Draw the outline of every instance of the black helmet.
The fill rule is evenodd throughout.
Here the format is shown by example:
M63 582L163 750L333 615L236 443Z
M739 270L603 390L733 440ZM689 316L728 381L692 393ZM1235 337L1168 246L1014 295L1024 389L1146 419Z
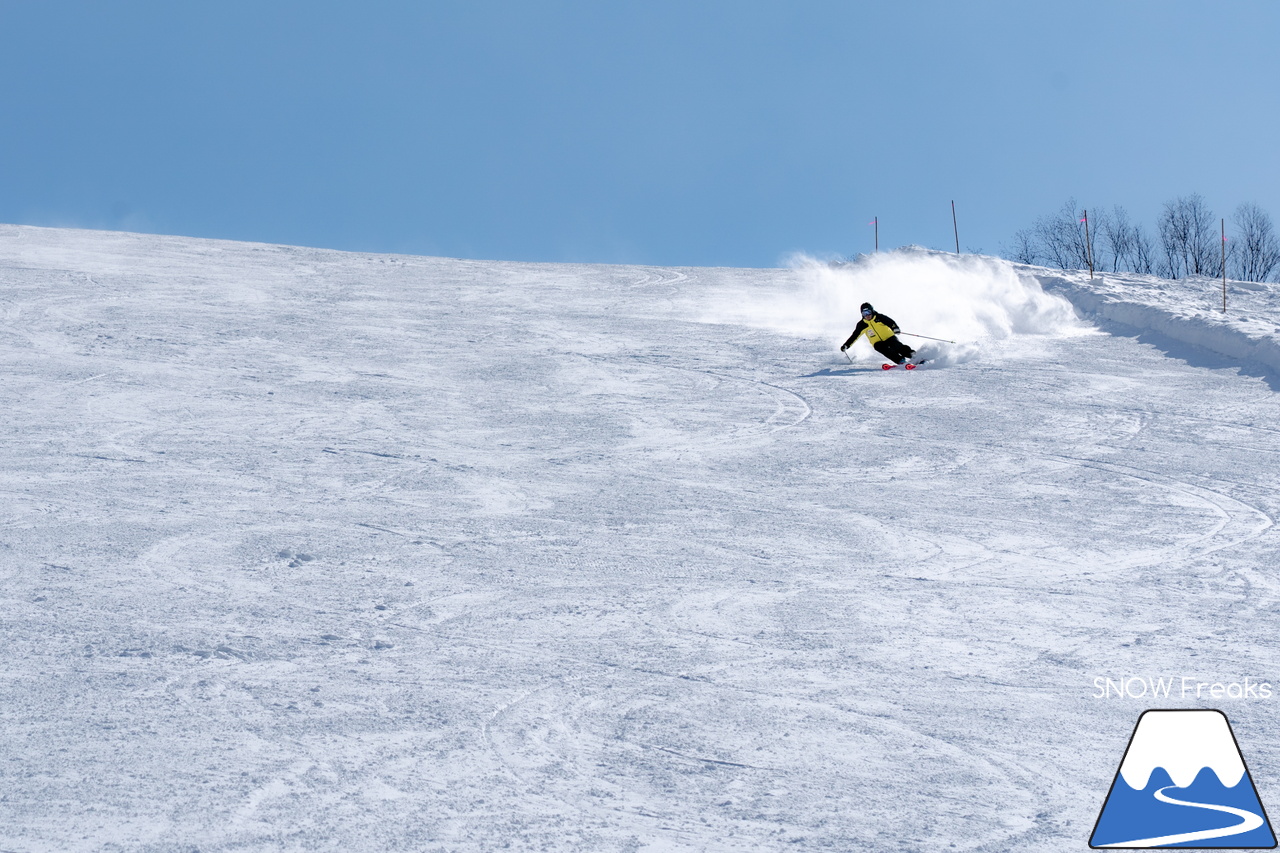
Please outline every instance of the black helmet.
M865 315L874 313L874 310L871 304L867 302L863 302L860 307L860 312Z

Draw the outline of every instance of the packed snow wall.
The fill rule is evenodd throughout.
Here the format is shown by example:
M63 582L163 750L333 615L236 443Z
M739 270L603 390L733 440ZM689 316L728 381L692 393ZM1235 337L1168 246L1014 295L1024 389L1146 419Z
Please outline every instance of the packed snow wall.
M1130 273L1098 273L1092 276L1083 271L1064 271L1033 267L1021 267L1023 274L1032 276L1049 292L1067 297L1083 316L1125 325L1140 333L1150 331L1164 337L1158 344L1173 355L1187 355L1175 344L1186 344L1242 362L1251 362L1272 374L1280 371L1280 284L1231 281L1228 285L1229 303L1224 311L1221 280L1198 277L1170 280Z
M833 264L801 256L792 263L794 277L783 288L751 288L717 295L706 319L715 322L734 322L806 337L824 337L837 346L845 340L859 319L859 305L866 301L898 323L904 332L955 341L957 346L938 348L922 337L905 337L909 344L937 358L959 361L968 359L978 345L1019 335L1077 334L1083 328L1069 301L1044 291L1035 277L1018 271L1010 262L988 256L951 254L910 247ZM855 359L883 360L864 345L850 350Z

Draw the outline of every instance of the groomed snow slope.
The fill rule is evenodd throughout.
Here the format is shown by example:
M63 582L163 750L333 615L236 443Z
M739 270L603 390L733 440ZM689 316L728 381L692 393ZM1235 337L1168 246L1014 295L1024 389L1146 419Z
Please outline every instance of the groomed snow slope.
M903 254L835 270L812 264L789 271L524 264L387 256L149 236L0 226L0 851L979 850L1055 851L1084 848L1137 716L1147 707L1225 707L1265 804L1280 790L1280 731L1272 700L1095 699L1097 677L1186 675L1205 682L1276 679L1277 515L1280 509L1280 398L1229 361L1210 367L1086 325L1024 273L998 261ZM853 365L836 351L867 298L910 330L962 341L921 370L882 372L859 343Z

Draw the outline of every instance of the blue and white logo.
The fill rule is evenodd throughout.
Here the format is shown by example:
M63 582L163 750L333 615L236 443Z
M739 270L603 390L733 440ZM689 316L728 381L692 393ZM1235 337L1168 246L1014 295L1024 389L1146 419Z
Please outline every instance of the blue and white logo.
M1243 849L1276 848L1277 842L1226 716L1217 710L1148 710L1140 716L1089 842L1091 848L1224 848Z

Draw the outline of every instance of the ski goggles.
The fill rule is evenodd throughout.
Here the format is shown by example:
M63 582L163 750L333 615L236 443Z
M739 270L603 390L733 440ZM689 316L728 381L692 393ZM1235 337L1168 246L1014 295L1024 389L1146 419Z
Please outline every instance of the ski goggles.
M872 316L874 312L869 309L863 309L861 312L862 316L867 317Z

